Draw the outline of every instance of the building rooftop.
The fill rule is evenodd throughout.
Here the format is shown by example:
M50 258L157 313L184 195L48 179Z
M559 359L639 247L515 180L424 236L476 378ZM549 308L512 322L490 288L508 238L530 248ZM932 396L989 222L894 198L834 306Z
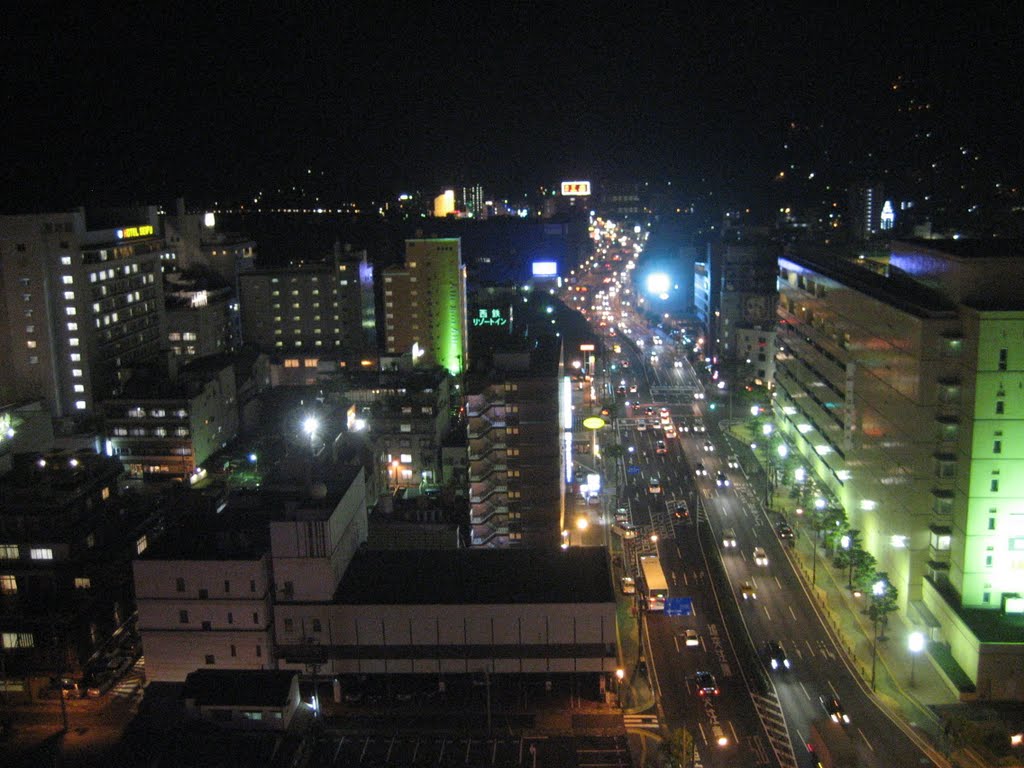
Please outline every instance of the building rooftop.
M893 251L901 250L909 246L921 250L940 253L962 259L1021 259L1024 255L1024 241L1016 239L985 238L987 239L945 239L937 240L915 239L903 239L893 243Z
M298 673L294 671L252 670L223 670L201 669L187 675L181 698L194 700L199 706L233 706L282 707L287 704L292 683Z
M780 264L789 268L806 269L918 317L925 318L956 317L956 305L941 293L916 281L906 274L894 268L883 274L849 261L842 256L831 251L807 247L800 247L780 257Z
M146 549L140 558L146 560L222 561L239 560L258 560L269 551L269 527L265 517L248 513L235 513L229 510L221 514L213 513L204 514L200 513L186 515Z
M357 552L336 591L335 603L348 605L469 604L576 603L606 603L615 601L606 549L599 547L572 547L566 550L526 549L463 549L454 551L418 550L395 551L362 549Z

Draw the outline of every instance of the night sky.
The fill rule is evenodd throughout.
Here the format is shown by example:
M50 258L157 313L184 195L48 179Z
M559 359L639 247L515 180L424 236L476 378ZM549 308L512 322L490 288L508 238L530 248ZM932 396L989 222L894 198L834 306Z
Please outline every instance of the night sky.
M565 178L671 178L688 185L713 184L736 195L766 183L777 168L789 122L810 125L835 162L850 164L886 139L877 124L891 112L890 83L901 74L933 105L930 117L1019 181L1022 169L1021 24L1019 6L981 12L930 5L913 13L874 3L843 12L791 4L788 11L768 13L761 4L712 4L714 12L687 4L540 4L519 2L459 4L377 3L183 4L179 10L159 11L144 3L124 15L72 3L4 19L0 210L7 212L99 202L164 202L181 193L194 200L238 199L315 169L340 199L476 181L503 193Z

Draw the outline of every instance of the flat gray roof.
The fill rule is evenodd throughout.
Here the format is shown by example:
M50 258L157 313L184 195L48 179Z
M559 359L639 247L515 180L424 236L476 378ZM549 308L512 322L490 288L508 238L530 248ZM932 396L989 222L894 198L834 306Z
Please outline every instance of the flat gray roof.
M600 603L610 603L615 601L606 549L600 547L572 547L568 549L418 550L378 550L362 549L356 553L335 594L336 604L366 605L439 604Z

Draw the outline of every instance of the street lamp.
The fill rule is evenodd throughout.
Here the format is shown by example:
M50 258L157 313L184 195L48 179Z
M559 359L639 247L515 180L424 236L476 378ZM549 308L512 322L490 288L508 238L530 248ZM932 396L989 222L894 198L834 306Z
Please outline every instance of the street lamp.
M313 416L308 416L303 422L302 427L304 432L309 436L311 455L314 455L314 439L320 425L318 419Z
M852 553L850 552L852 543L851 537L847 534L844 534L840 540L841 547L847 552L847 557L849 565L848 588L852 589L852 581L853 559Z
M878 614L877 610L873 612L873 633L872 656L871 687L873 692L875 689L878 633ZM876 599L880 598L884 595L886 588L886 582L880 579L872 585L872 594Z
M392 487L397 488L399 484L398 480L399 476L399 470L401 465L399 460L396 459L391 462L391 468L393 471L393 480Z
M911 654L911 673L910 684L913 688L915 684L915 663L917 655L925 648L925 638L922 632L918 631L914 631L909 634L908 639L908 649Z
M620 668L615 670L616 686L616 692L617 702L620 707L622 706L622 700L621 689L625 674L624 669Z

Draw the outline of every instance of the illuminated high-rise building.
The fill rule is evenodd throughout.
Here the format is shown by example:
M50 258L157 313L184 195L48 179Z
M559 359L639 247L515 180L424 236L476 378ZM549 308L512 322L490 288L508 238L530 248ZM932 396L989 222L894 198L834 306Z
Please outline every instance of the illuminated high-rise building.
M882 213L885 202L882 186L873 184L853 185L850 190L849 225L849 231L852 238L856 240L867 240L879 233L882 229Z
M459 238L426 238L405 240L405 266L383 270L386 349L387 354L411 354L414 363L429 366L440 366L457 376L466 368L468 346L465 269L461 257L461 242Z
M169 251L161 234L156 207L111 211L77 211L0 217L0 402L43 398L56 418L92 414L96 402L116 391L135 366L158 359L166 332L160 262Z
M434 198L434 216L438 218L443 218L455 212L455 197L454 190L446 190L441 194Z
M1024 470L1024 303L1015 289L1024 279L1024 265L1014 247L986 241L894 242L883 258L852 262L801 247L779 259L779 312L775 423L845 510L851 527L861 532L863 548L878 560L877 568L899 589L900 608L936 642L945 646L985 699L1021 699L1024 693L1020 615L1024 608Z
M477 219L483 215L485 207L484 191L481 185L478 184L461 188L461 205L470 216Z

